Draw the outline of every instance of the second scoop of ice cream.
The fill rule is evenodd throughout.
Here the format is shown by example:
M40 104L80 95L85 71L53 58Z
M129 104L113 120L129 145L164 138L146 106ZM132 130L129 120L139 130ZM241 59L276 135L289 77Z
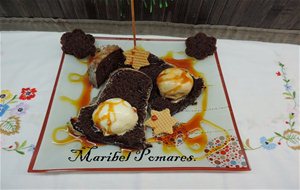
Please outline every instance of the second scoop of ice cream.
M157 80L157 85L162 96L173 100L179 100L183 98L187 95L189 94L193 87L194 81L192 77L189 73L189 72L183 69L179 68L169 68L164 70L158 75Z

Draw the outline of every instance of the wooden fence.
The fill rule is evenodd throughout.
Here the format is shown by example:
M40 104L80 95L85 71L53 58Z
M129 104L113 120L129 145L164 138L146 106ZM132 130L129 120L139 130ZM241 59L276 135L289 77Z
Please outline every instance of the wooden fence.
M146 21L156 21L180 23L195 24L227 25L232 26L240 26L273 29L277 29L300 30L300 0L135 0L136 19ZM86 19L111 20L126 21L131 19L130 10L130 0L0 0L0 17L5 18L17 17L40 18Z

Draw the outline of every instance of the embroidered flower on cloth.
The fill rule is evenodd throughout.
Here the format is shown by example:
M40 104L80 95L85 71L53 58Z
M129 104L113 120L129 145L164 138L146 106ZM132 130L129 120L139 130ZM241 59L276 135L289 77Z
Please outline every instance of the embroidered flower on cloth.
M279 71L277 72L276 73L277 76L281 76L281 74Z
M28 146L27 152L33 152L35 149L35 145L34 144L30 144L32 145Z
M24 100L30 100L36 96L36 94L34 94L38 91L34 88L22 88L21 95L20 94L19 99Z
M0 104L0 116L1 118L8 109L9 107L9 105L5 104Z
M13 115L17 115L19 116L24 115L29 108L29 105L22 102L22 103L19 104L15 107L10 110L10 114Z
M265 137L261 137L260 140L261 145L264 149L271 150L276 148L276 144L271 142Z
M8 100L12 98L13 96L13 94L8 90L2 90L0 96L0 103L3 103Z
M288 84L285 84L284 86L286 90L287 91L288 91L292 90L292 86Z

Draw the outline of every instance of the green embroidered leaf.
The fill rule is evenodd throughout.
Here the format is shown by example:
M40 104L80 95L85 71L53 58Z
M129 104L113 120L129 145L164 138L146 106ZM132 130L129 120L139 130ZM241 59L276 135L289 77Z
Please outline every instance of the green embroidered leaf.
M288 92L284 92L283 95L287 96L292 97L292 94Z
M287 140L293 144L298 144L299 140L300 139L296 136L298 135L293 134L289 134L288 136L287 134Z
M292 122L291 126L293 127L295 124L295 122Z
M283 65L280 61L279 64L279 66L282 67L284 67L284 63Z
M295 117L294 114L290 113L289 116L290 121L291 120Z
M273 141L275 137L272 137L268 139L268 142L273 142Z
M13 131L14 127L14 126L11 122L7 120L8 121L5 121L2 125L2 129L6 131Z
M293 98L296 98L296 93L297 92L293 91Z
M26 154L22 151L16 150L16 152L22 155Z
M18 95L14 95L14 97L10 100L15 100L17 96Z
M282 137L282 135L277 132L274 132L277 136Z
M21 149L26 146L27 142L26 140L20 145L19 149Z
M8 151L13 151L13 149L5 148L4 147L1 149Z
M9 118L5 120L0 122L0 133L3 133L5 135L11 135L17 133L18 133L20 126L20 121L19 117L15 116L10 116Z
M291 81L288 79L283 79L283 81L287 83Z

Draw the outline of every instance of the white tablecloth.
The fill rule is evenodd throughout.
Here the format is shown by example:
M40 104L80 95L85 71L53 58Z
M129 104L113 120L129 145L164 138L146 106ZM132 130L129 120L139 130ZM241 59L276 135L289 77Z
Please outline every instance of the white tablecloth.
M252 170L248 172L217 173L213 172L148 172L126 173L91 173L87 172L69 173L53 173L39 174L27 173L28 164L31 158L33 149L36 144L49 101L61 56L59 39L62 33L38 32L1 32L1 87L2 93L10 97L17 96L14 100L7 104L8 99L1 101L1 124L10 117L15 127L19 127L17 134L1 134L1 185L2 189L16 188L20 189L33 188L45 188L56 189L69 188L73 189L78 188L84 189L93 188L101 189L116 188L136 189L145 188L165 188L169 189L180 188L184 189L231 188L243 189L256 188L262 188L299 189L299 109L298 105L299 99L299 46L295 45L267 43L246 41L218 40L217 44L219 57L237 123L242 139L246 146L249 162ZM20 96L25 89L32 91L33 97ZM17 111L21 107L23 111Z

